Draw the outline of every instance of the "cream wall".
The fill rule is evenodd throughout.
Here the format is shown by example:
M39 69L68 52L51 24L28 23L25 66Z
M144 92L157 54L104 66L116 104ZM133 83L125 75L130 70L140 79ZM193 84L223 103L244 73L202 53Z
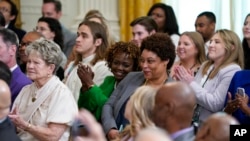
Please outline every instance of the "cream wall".
M104 16L108 21L110 23L108 23L112 33L119 39L120 29L119 30L118 4L118 0L60 0L62 4L62 9L63 15L60 21L64 25L70 29L71 31L76 32L79 23L80 23L84 16L89 10L94 9L98 9ZM22 27L24 30L29 31L33 30L35 28L38 18L41 17L41 10L42 0L20 0L21 4L21 15L23 24Z

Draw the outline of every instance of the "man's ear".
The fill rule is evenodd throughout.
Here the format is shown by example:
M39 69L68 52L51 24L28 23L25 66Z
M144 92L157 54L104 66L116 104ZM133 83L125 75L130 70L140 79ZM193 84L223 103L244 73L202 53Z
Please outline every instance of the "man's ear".
M166 107L166 111L167 113L171 113L175 112L175 106L174 102L170 102L165 105Z
M58 11L60 12L57 12L57 16L56 16L58 20L60 19L62 15L62 11Z
M95 44L95 46L100 46L102 44L102 40L103 39L100 38L96 39Z
M10 18L11 21L15 19L17 17L14 15L13 14ZM6 24L7 24L7 23L6 22Z

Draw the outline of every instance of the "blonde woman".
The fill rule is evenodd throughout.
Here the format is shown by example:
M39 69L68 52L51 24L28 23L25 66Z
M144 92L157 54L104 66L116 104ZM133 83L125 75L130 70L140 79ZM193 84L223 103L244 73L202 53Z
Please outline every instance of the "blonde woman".
M181 34L177 48L177 55L179 59L180 60L176 61L171 70L171 72L170 76L173 77L174 75L174 68L179 66L183 66L186 70L191 72L195 75L199 69L202 63L206 60L204 44L204 41L200 33L196 32L185 32Z
M244 64L243 57L243 51L240 39L235 32L225 29L221 29L216 32L210 40L210 44L208 50L208 56L209 60L203 63L203 64L198 72L195 77L188 72L186 70L183 66L178 66L180 67L175 68L175 75L178 80L188 83L195 91L197 101L198 105L196 108L195 113L193 118L194 122L200 123L207 119L207 117L214 113L222 110L224 106L224 102L227 92L229 86L232 78L235 73L243 68Z
M129 120L130 124L126 126L124 130L121 132L119 136L116 140L127 141L132 141L134 138L138 133L141 130L148 127L154 127L154 124L151 118L152 111L154 107L154 98L156 94L156 89L150 86L140 86L142 87L138 87L134 93L130 98L127 104L126 103L125 114L125 118L127 118Z

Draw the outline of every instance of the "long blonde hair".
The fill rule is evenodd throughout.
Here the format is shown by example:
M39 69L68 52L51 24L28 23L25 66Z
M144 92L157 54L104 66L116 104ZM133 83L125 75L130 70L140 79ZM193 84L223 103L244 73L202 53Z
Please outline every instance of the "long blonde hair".
M138 87L134 93L130 98L128 104L131 104L131 123L125 127L125 129L120 133L119 138L118 140L125 137L127 138L136 136L139 131L144 128L154 126L154 124L152 120L152 111L154 107L155 97L156 93L156 89L150 86L140 86L142 87Z
M213 70L209 76L210 80L211 79L214 77L215 77L219 70L223 68L232 63L238 64L241 68L244 68L243 50L242 46L241 41L236 33L232 31L226 29L216 30L215 34L218 34L223 41L225 45L226 54L222 61L222 62L218 67ZM204 68L202 71L202 75L205 75L207 72L210 66L214 63L213 61L209 59L209 60L205 62Z

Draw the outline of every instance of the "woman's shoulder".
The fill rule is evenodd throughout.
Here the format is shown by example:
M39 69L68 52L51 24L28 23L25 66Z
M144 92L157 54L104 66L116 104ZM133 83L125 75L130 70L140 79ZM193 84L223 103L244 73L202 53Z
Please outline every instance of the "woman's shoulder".
M237 64L234 63L230 64L221 69L221 71L235 71L233 70L237 71L241 70L241 67Z
M238 71L242 70L240 66L237 64L230 64L224 67L219 70L218 74L222 76L232 76Z
M106 76L105 79L107 81L111 81L115 80L115 77L110 75L111 76Z
M132 78L141 78L143 76L143 72L139 71L136 71L134 72L127 73L129 74L125 77Z
M128 83L133 84L142 83L140 82L144 81L144 77L143 72L139 71L137 72L132 72L128 73L126 77L120 82L124 83Z

